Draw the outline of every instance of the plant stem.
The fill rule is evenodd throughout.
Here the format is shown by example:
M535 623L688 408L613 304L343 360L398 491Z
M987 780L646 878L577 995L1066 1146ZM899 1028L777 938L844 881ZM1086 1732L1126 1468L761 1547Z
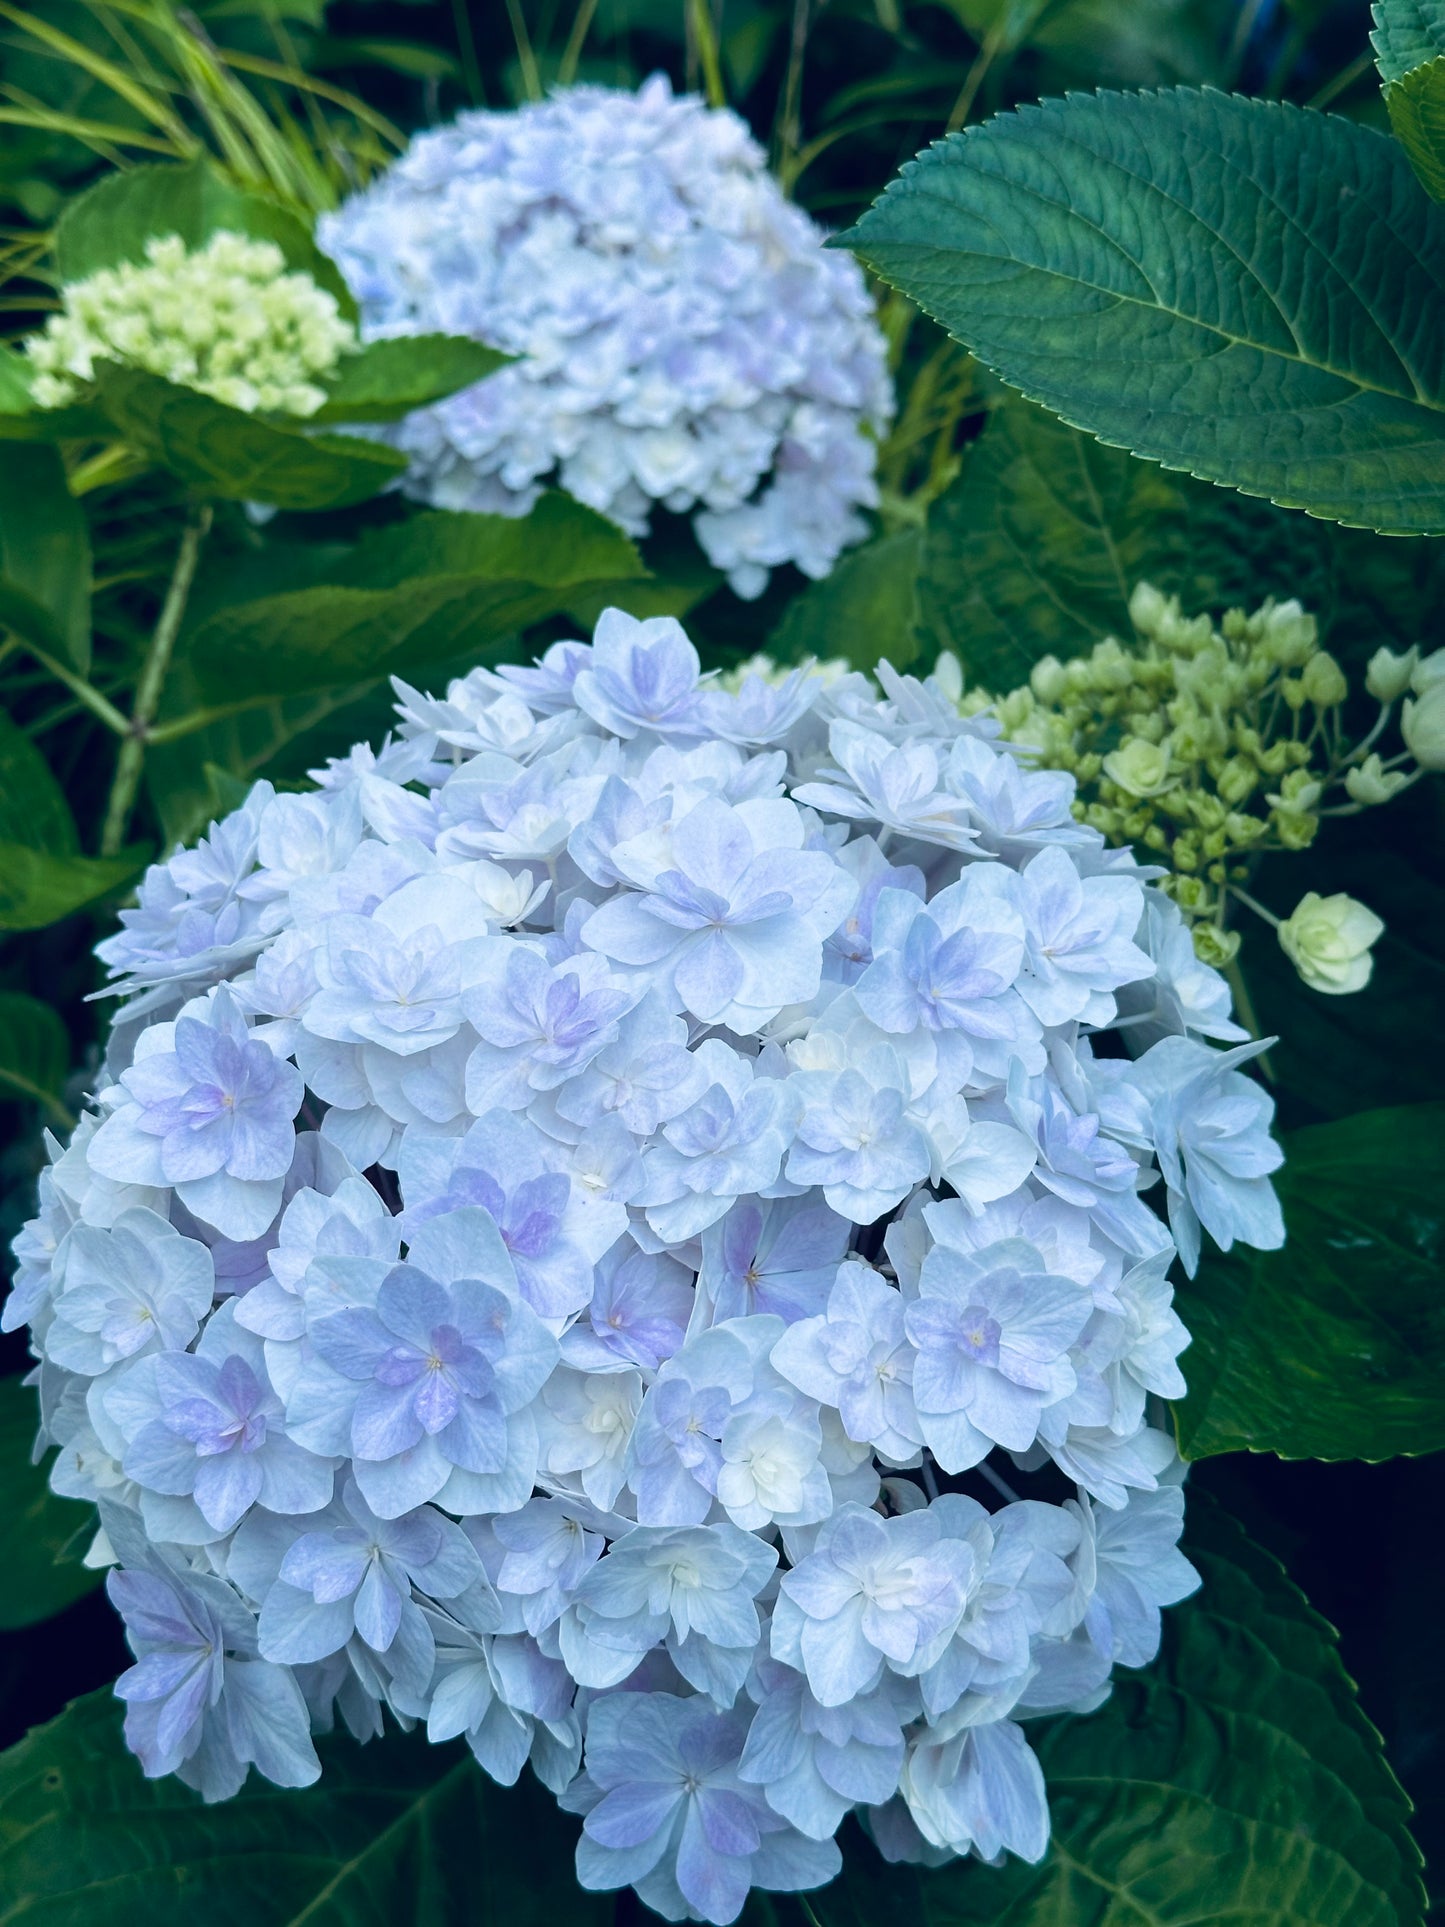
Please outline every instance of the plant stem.
M570 86L574 84L578 67L597 6L597 0L580 0L577 11L557 72L558 86Z
M689 0L688 27L695 43L704 83L704 94L710 108L720 108L726 106L726 96L713 17L709 0Z
M517 53L523 86L529 101L541 101L544 93L538 65L518 0L506 0L506 7Z
M213 517L210 505L202 505L192 512L183 533L164 603L137 683L131 717L119 753L107 807L100 848L101 855L113 855L123 846L140 781L149 729L158 706L199 559L200 549Z

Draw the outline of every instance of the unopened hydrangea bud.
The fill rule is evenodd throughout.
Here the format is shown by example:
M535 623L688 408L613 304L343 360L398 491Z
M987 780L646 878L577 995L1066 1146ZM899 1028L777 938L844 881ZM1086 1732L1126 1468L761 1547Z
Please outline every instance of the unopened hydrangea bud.
M1226 968L1233 960L1239 949L1241 940L1239 932L1222 930L1212 924L1201 923L1195 926L1192 933L1195 952L1200 961L1218 969Z
M1348 693L1348 684L1336 660L1327 652L1321 651L1311 656L1305 664L1301 679L1304 692L1308 700L1320 708L1334 707L1344 701Z
M1129 600L1129 614L1135 628L1143 635L1155 635L1170 613L1170 601L1150 583L1141 580L1136 586Z
M1401 716L1401 733L1409 750L1422 768L1433 771L1445 770L1445 681L1437 681L1428 687L1418 700L1405 700Z
M1410 687L1416 695L1424 695L1431 688L1445 680L1445 647L1434 651L1422 658L1413 669L1410 678Z
M1031 689L1040 702L1054 704L1061 702L1068 692L1069 678L1064 666L1056 657L1050 654L1043 657L1032 668L1029 679Z
M958 657L951 651L945 650L940 653L935 666L934 677L939 687L947 698L956 703L960 701L964 692L964 682L962 666Z
M1307 985L1326 994L1344 994L1361 990L1370 978L1373 962L1371 949L1385 929L1382 920L1362 904L1344 892L1325 898L1312 891L1304 896L1290 917L1278 926L1278 941Z
M1139 737L1131 737L1103 759L1104 774L1118 787L1134 797L1145 798L1157 796L1173 786L1176 779L1171 769L1171 758L1168 746L1151 743Z
M1367 692L1382 704L1389 704L1399 699L1410 686L1412 676L1419 662L1419 650L1413 647L1400 656L1382 646L1372 657L1367 669L1365 681Z
M1263 643L1270 658L1284 667L1298 667L1310 660L1316 648L1318 631L1315 618L1304 611L1297 599L1292 598L1268 609L1264 623Z
M1385 770L1378 753L1371 753L1359 767L1348 770L1344 778L1345 786L1352 799L1364 805L1377 805L1387 802L1409 779L1403 770Z
M1256 766L1245 757L1232 757L1223 766L1217 779L1217 787L1220 797L1228 804L1234 805L1242 802L1252 794L1258 782L1258 772Z

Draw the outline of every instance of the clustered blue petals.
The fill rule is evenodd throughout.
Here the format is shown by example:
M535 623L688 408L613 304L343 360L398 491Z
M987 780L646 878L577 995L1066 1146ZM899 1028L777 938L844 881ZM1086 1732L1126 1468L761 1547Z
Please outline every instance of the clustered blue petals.
M690 97L675 98L660 74L636 92L575 86L510 112L471 112L418 136L395 166L318 223L318 238L348 278L368 340L434 330L470 336L519 357L496 374L382 432L411 457L406 491L443 508L525 514L548 479L640 535L656 506L690 514L700 545L742 596L758 595L774 567L789 563L818 578L867 530L860 510L876 506L875 437L893 413L885 344L858 266L848 255L824 252L822 231L784 196L741 118ZM621 664L601 648L580 675L575 699L586 714L623 739L659 725L715 734L715 717L666 655ZM738 743L769 735L802 699L796 685L754 697L726 719Z
M1261 1045L1216 1046L1228 993L1194 957L1151 873L1072 818L1069 779L1033 770L933 680L795 670L779 685L709 679L679 624L613 612L527 669L475 670L432 698L400 683L396 736L317 771L314 792L279 796L264 782L198 846L154 867L102 952L123 999L92 1108L45 1174L4 1322L29 1323L56 1490L99 1503L96 1546L137 1660L118 1686L141 1765L223 1799L254 1769L288 1787L317 1777L312 1735L340 1722L366 1741L392 1717L467 1744L500 1783L530 1767L582 1821L577 1875L589 1888L632 1886L665 1917L734 1921L753 1886L803 1890L831 1879L850 1811L892 1859L1043 1854L1049 1818L1028 1720L1101 1702L1113 1667L1152 1659L1165 1607L1198 1583L1179 1548L1183 1470L1149 1403L1183 1393L1170 1264L1195 1265L1202 1240L1280 1243L1268 1094L1240 1069ZM1048 1500L1013 1493L1043 1467Z

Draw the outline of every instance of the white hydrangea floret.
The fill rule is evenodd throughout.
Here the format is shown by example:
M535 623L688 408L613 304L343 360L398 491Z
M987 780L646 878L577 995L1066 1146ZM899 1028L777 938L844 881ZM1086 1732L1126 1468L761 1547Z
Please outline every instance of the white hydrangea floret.
M823 251L821 230L784 196L740 117L673 94L662 75L635 92L581 85L510 112L472 112L419 136L391 170L318 223L318 239L348 276L368 339L445 329L515 354L515 364L384 432L412 458L406 489L439 507L525 514L548 479L640 535L657 507L690 514L700 544L741 595L759 594L773 568L789 562L817 578L867 529L859 510L876 506L875 439L893 411L884 344L860 270L850 256Z
M100 1505L97 1545L138 1662L117 1684L142 1767L227 1798L253 1768L283 1786L316 1777L310 1734L342 1721L363 1741L395 1719L466 1741L483 1771L510 1785L528 1764L582 1822L576 1869L586 1887L630 1886L666 1917L734 1921L753 1887L805 1890L837 1872L836 1828L854 1810L889 1856L1043 1854L1049 1813L1027 1723L1100 1704L1115 1664L1146 1665L1160 1641L1160 1611L1198 1583L1180 1550L1182 1466L1148 1403L1184 1392L1169 1267L1204 1240L1280 1241L1271 1104L1215 972L1171 965L1171 919L1148 874L1071 819L1069 779L1029 769L935 679L813 674L730 688L708 677L678 623L611 612L528 668L476 669L433 698L401 684L398 737L326 766L305 796L260 785L198 845L154 866L101 952L124 999L89 1112L44 1177L2 1326L30 1326L56 1491Z

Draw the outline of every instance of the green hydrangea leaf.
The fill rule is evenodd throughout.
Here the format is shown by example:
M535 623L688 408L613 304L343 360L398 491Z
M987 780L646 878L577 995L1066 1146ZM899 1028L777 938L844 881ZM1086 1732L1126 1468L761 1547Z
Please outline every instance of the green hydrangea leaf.
M63 464L54 447L32 445L10 449L0 463L0 623L7 624L84 675L90 667L90 613L91 557L88 529L82 508L69 489Z
M39 1104L52 1122L67 1128L73 1122L61 1097L70 1066L70 1049L67 1031L56 1011L33 997L15 992L0 992L0 1097ZM3 1432L4 1406L0 1399L0 1432ZM0 1569L0 1587L5 1575Z
M1425 1103L1372 1111L1290 1133L1285 1140L1286 1162L1274 1179L1284 1207L1289 1240L1281 1252L1210 1253L1196 1278L1178 1287L1176 1305L1193 1338L1182 1362L1190 1390L1175 1412L1181 1448L1189 1458L1242 1449L1271 1451L1288 1458L1376 1459L1445 1449L1445 1404L1439 1393L1445 1366L1445 1103Z
M81 280L104 268L144 261L147 240L176 234L192 252L218 231L228 231L277 244L289 268L305 272L335 296L342 313L354 320L358 310L336 265L316 247L306 227L287 209L260 195L239 190L206 158L182 164L145 164L110 173L68 203L55 229L55 253L63 284Z
M1170 467L1330 519L1393 533L1445 532L1445 337L1437 324L1445 278L1445 214L1420 189L1398 144L1369 128L1283 104L1183 89L1151 95L1077 95L1024 108L934 144L907 167L843 240L1013 386L1100 439Z
M851 667L871 673L881 659L900 669L908 669L919 652L916 622L915 586L919 568L921 539L918 530L904 530L845 552L829 576L811 584L790 603L781 623L768 642L769 651L786 664L812 657L822 660L845 659Z
M344 1737L319 1742L323 1777L309 1790L283 1791L253 1776L233 1800L209 1806L174 1779L147 1781L121 1743L121 1707L104 1691L85 1697L0 1757L0 1894L24 1897L24 1927L194 1927L198 1920L224 1927L434 1927L453 1922L492 1927L611 1927L616 1897L584 1893L575 1882L572 1851L578 1827L528 1771L514 1789L501 1789L485 1775L462 1743L432 1746L421 1732L359 1746Z
M100 1584L104 1574L80 1563L94 1530L97 1518L93 1506L56 1496L48 1487L49 1453L41 1464L32 1464L32 1448L39 1422L39 1406L35 1390L13 1377L0 1380L0 1471L6 1497L0 1516L0 1632L12 1631L50 1619ZM0 1083L3 1087L6 1003L31 1000L0 998Z
M1445 200L1445 52L1413 69L1399 81L1384 88L1384 95L1392 128L1405 149L1422 184L1436 201Z
M5 711L0 709L0 843L12 843L61 856L75 855L80 848L77 828L65 794L39 750Z
M313 425L334 422L384 422L396 420L415 408L438 401L485 378L515 358L464 337L426 334L375 341L343 360L322 407L308 419Z
M325 510L354 505L374 495L406 469L408 458L388 446L355 437L308 433L262 420L198 392L137 369L102 362L97 369L98 399L120 434L197 491L226 499L253 501L288 510Z
M136 876L150 855L145 846L135 846L112 857L90 857L49 853L14 842L0 842L0 932L41 929L121 889Z
M1341 1665L1333 1633L1276 1564L1202 1493L1190 1488L1185 1547L1204 1581L1195 1598L1165 1613L1164 1651L1151 1670L1118 1674L1112 1698L1097 1713L1029 1727L1048 1785L1054 1838L1036 1868L1011 1858L997 1870L968 1860L931 1871L889 1866L856 1838L839 1882L808 1899L823 1927L1201 1927L1201 1923L1251 1922L1270 1927L1418 1927L1423 1910L1419 1855L1406 1827L1410 1809Z
M1414 68L1445 52L1445 0L1377 0L1372 9L1374 24L1371 40L1382 79L1387 84L1401 79Z
M636 549L616 525L558 492L548 492L526 518L435 511L421 513L361 544L326 583L217 610L189 640L189 653L202 693L217 702L241 688L258 695L288 695L415 670L466 651L478 662L501 649L525 626L567 608L581 586L646 575Z

